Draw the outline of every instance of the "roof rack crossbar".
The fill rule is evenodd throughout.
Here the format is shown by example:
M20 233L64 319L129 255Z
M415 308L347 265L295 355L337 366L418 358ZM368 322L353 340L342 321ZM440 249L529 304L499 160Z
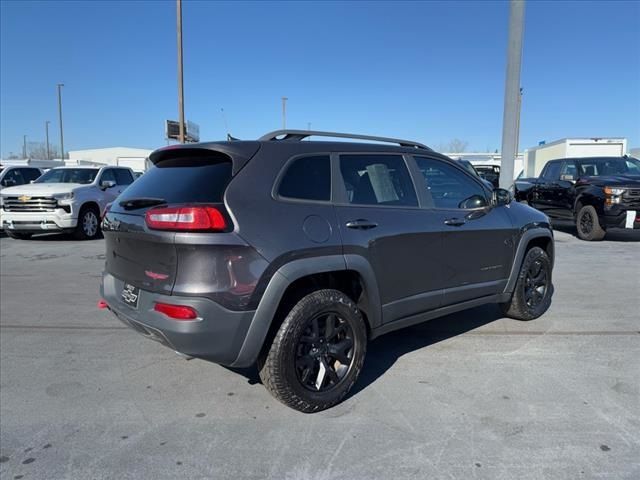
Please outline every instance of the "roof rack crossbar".
M260 141L301 141L308 137L315 136L342 138L357 139L397 144L403 147L431 150L428 146L414 141L393 138L356 134L333 132L304 130L278 130L267 133L258 139Z

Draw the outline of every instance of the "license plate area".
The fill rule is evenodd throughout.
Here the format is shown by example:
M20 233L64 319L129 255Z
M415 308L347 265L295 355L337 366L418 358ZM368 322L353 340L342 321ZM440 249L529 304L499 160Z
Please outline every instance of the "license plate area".
M122 301L127 305L133 308L137 309L140 292L139 288L131 284L125 283L121 295Z

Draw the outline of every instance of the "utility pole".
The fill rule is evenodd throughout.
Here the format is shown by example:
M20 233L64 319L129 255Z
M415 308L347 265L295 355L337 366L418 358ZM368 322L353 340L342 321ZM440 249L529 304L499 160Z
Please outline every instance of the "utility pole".
M63 125L62 106L61 88L65 85L60 83L61 84L57 84L58 98L59 121L60 133L60 142L61 154L61 158L63 161L65 156L64 149Z
M47 160L50 160L50 155L49 136L49 125L50 121L46 120L48 121L45 121L46 141L46 148L47 156Z
M522 104L523 88L519 88L518 103L517 118L516 135L515 154L517 159L517 157L519 150L519 140L520 128L521 110Z
M282 118L283 130L286 130L286 101L289 99L286 97L282 97Z
M26 140L27 136L25 135L23 135L23 158L26 159L27 159L27 155Z
M178 99L179 121L179 143L185 143L184 93L183 84L183 57L182 34L182 0L177 0L177 51L178 73Z
M524 22L524 14L525 4L524 0L510 0L509 33L507 51L507 64L505 88L501 158L501 166L499 183L501 188L507 189L513 184L515 156L516 156L519 115L518 108L520 93L520 79Z

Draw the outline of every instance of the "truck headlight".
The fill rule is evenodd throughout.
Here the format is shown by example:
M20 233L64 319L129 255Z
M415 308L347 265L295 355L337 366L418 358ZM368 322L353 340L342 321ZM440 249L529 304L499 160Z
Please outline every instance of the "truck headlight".
M622 196L626 190L623 188L611 187L607 186L603 188L606 196L605 204L608 206L621 203Z
M69 203L74 197L74 193L72 192L66 192L68 193L55 194L54 193L53 198L57 200L60 203Z

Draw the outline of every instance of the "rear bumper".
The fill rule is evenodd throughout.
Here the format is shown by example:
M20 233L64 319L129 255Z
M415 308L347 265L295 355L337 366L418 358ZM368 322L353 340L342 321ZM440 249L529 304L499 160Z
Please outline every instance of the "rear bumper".
M640 207L636 210L626 209L618 207L615 207L611 209L605 209L604 214L601 216L600 221L603 227L607 229L619 228L626 229L640 229ZM627 220L627 212L629 212L633 219L633 222L630 226Z
M0 209L0 225L3 229L11 231L31 232L58 231L73 229L77 226L77 216L60 209L48 212L10 212Z
M245 340L255 311L229 311L208 298L166 295L141 290L137 308L133 308L125 304L121 299L124 281L104 272L100 291L110 310L125 324L148 338L155 340L185 355L207 359L223 365L232 365L237 358ZM186 305L196 309L200 316L199 320L187 321L174 320L154 310L154 305L157 301L178 305Z

